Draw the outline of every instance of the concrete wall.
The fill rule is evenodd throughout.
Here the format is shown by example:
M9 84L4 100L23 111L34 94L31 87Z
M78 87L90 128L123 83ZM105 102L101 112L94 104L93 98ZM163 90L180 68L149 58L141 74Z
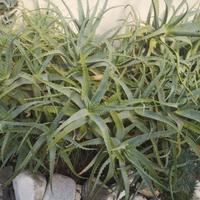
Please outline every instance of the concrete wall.
M127 14L127 10L125 10L124 6L129 4L133 6L133 7L140 16L141 19L144 20L146 19L147 15L151 2L151 0L108 0L108 7L116 6L120 6L110 11L105 15L102 23L99 29L100 32L104 31L112 27L116 26L116 24L120 23L120 19L124 19ZM77 15L77 5L76 0L64 0L69 7L73 12L76 17ZM30 9L34 9L34 5L36 0L19 0L26 8ZM62 0L50 0L62 11L63 15L67 13L66 9L63 5ZM190 7L195 6L200 2L199 0L186 0ZM89 0L91 10L93 8L96 3L97 0ZM38 0L41 7L45 7L46 5L46 1L44 0ZM159 0L160 4L161 11L165 8L164 4L164 0ZM175 6L179 5L182 0L172 0L174 6ZM87 0L82 0L84 7L86 4ZM100 6L102 6L104 1L105 0L100 0Z

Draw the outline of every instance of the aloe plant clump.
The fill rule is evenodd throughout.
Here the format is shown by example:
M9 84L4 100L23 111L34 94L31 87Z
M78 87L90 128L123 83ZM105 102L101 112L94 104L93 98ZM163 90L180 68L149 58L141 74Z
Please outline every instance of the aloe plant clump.
M118 191L126 191L125 199L130 199L142 188L148 188L153 194L166 192L171 194L170 199L179 199L179 192L187 194L193 190L189 187L179 187L182 177L180 172L184 172L184 166L188 166L188 161L193 167L199 156L200 113L199 108L199 82L200 20L199 9L189 9L184 0L177 9L173 9L170 1L166 1L166 8L164 14L159 16L158 1L152 0L152 6L145 24L135 19L134 23L127 22L102 34L97 34L96 31L105 13L109 11L106 0L100 9L97 3L92 11L88 4L85 11L80 0L77 0L78 6L78 19L74 17L64 0L63 4L70 17L64 17L53 2L45 9L37 9L33 12L23 11L22 16L23 25L18 30L14 25L1 26L0 51L0 127L1 167L10 163L15 166L15 173L28 168L34 172L38 171L48 173L51 179L53 173L59 169L61 165L83 182L88 179L89 194L87 199L93 199L94 192L98 192L99 182L110 185L114 183ZM135 12L131 10L130 16L134 16ZM184 159L184 155L188 155L189 159ZM132 174L135 178L130 182ZM185 154L186 149L189 153Z

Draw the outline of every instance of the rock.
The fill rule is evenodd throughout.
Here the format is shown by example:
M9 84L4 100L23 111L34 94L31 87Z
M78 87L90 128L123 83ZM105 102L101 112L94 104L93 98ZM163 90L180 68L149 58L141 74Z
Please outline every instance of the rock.
M52 176L52 185L49 183L47 187L47 189L45 193L44 200L75 200L76 188L76 184L73 179L70 178L62 175L56 174Z
M198 180L196 183L195 190L194 191L192 200L200 200L200 183Z
M16 200L42 200L44 195L46 186L46 182L45 178L39 175L34 175L27 171L21 173L13 180L13 184L15 196Z
M133 199L136 200L147 200L145 197L141 196L137 196Z

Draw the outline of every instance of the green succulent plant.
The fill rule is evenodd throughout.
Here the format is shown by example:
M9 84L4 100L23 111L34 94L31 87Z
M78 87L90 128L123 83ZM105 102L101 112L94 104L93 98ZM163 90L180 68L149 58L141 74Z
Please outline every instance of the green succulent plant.
M3 14L7 11L12 9L16 7L18 3L18 0L1 0L0 3L0 14Z
M23 11L23 28L18 30L11 25L1 27L0 48L0 142L1 152L0 156L2 167L9 163L14 163L16 175L22 170L28 168L34 172L41 171L47 172L51 178L61 162L68 169L80 180L88 180L89 193L87 199L92 199L94 192L98 192L99 184L115 184L119 191L125 190L127 200L142 186L149 187L153 194L155 190L170 192L172 200L177 192L177 183L180 167L179 159L185 149L195 153L195 158L199 158L199 125L200 121L199 100L199 58L200 44L199 9L189 9L184 0L177 9L173 10L170 1L166 1L166 8L164 16L159 16L158 1L153 0L151 11L146 22L125 23L102 34L97 34L96 31L105 13L109 11L106 0L100 9L98 2L92 11L88 4L84 10L81 0L77 0L78 6L78 19L74 17L64 0L63 4L70 17L66 18L52 2L46 9L38 9L33 12ZM129 174L133 174L140 181L130 183ZM185 5L186 11L181 13ZM130 16L134 15L133 9ZM173 14L169 15L171 9Z
M1 0L0 3L0 15L2 20L1 20L4 24L8 24L12 22L11 18L15 15L16 11L17 10L13 10L16 8L18 4L18 0Z

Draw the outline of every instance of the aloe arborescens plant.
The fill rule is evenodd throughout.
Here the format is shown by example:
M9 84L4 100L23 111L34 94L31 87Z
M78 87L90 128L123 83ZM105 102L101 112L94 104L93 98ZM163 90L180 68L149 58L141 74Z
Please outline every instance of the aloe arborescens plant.
M166 10L163 18L159 16L157 1L152 1L152 9L145 24L139 22L134 24L124 23L121 32L119 27L102 34L95 34L105 12L109 11L106 0L102 8L98 9L98 2L92 12L87 5L85 12L82 3L78 0L79 18L75 18L65 2L63 2L71 18L64 17L54 4L49 4L48 8L29 12L25 10L22 14L23 20L23 30L12 29L12 25L2 26L0 44L1 53L0 78L0 105L1 163L3 167L9 162L14 164L16 173L26 168L31 168L34 172L41 171L47 171L50 175L50 180L60 161L64 162L66 167L81 180L89 179L90 193L87 198L91 200L100 180L104 184L116 183L118 190L126 190L126 200L135 194L138 187L149 187L153 194L156 189L170 192L172 200L179 189L176 185L179 175L179 171L184 164L180 159L185 149L189 149L199 157L198 141L200 116L199 105L199 19L198 9L186 9L185 13L180 12L187 3L184 2L176 9L171 17L167 14L172 7L170 3L166 0ZM88 155L86 162L81 163L82 169L75 164L77 152L84 156ZM130 183L129 174L134 174L134 181Z

